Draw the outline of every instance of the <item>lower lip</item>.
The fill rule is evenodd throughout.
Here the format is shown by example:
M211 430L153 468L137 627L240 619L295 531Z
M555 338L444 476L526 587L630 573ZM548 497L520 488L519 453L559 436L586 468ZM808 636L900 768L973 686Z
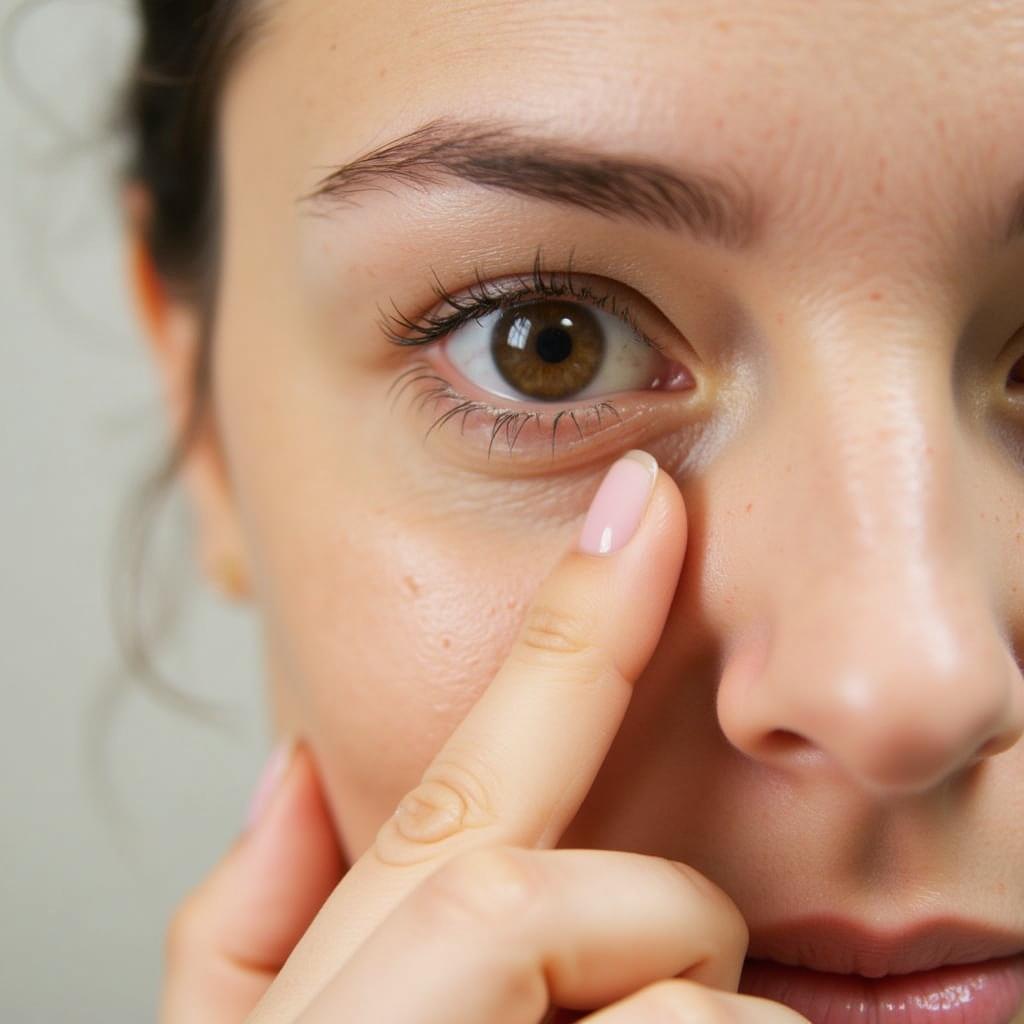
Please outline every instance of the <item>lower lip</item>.
M815 1024L1009 1024L1024 1004L1024 955L970 964L949 965L926 971L877 978L820 972L806 968L789 966L765 960L746 960L738 992L765 998L787 1005Z

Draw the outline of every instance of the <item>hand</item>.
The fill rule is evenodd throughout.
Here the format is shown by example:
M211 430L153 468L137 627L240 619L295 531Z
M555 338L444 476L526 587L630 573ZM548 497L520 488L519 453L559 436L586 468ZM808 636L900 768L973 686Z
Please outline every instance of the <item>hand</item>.
M621 520L631 482L639 527L625 546L606 555L571 550L541 586L501 669L412 790L328 898L249 1018L250 1024L322 1024L362 1020L393 1024L519 1024L582 1019L576 1012L602 1008L584 1019L595 1024L629 1024L678 1019L713 1024L736 1018L770 1024L800 1024L804 1019L780 1004L736 994L749 934L741 915L727 895L691 867L652 856L606 850L554 849L594 781L625 713L633 687L661 636L685 552L686 524L682 498L672 479L657 470L645 513L647 470L631 458L608 474L583 534L597 536L617 485ZM612 533L629 534L620 520Z
M179 906L168 930L165 952L167 964L160 1014L161 1024L240 1024L250 1013L345 872L346 868L313 758L303 743L286 752L291 758L279 764L280 774L258 817L238 839L208 877Z

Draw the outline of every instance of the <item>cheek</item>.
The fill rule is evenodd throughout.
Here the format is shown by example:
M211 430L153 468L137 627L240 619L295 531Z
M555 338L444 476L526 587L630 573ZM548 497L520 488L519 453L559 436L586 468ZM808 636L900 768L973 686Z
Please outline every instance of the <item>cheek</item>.
M256 306L226 301L216 353L220 425L252 568L265 639L272 697L281 724L307 738L321 767L323 785L349 853L361 852L493 677L514 640L526 604L571 541L594 481L584 474L572 482L514 483L446 469L422 445L422 430L388 409L387 380L322 357L327 348L295 341L304 334L281 312L286 302ZM266 294L254 272L246 294Z
M510 541L505 559L495 560L495 540L475 535L464 519L449 529L436 522L412 524L364 507L339 507L338 521L346 524L344 531L323 522L278 529L259 538L264 579L263 609L270 646L272 682L280 700L293 706L299 728L312 744L322 768L324 787L350 854L358 857L404 793L418 781L426 766L493 677L515 638L523 608L561 550L553 543L548 559L533 549L529 558ZM529 574L516 569L525 564L533 568Z

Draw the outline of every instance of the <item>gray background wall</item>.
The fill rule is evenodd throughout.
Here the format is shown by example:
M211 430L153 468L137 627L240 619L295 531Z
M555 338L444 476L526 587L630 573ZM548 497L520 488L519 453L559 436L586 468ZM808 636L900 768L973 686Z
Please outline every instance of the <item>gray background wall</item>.
M108 599L123 500L166 440L158 392L122 286L121 255L110 182L117 149L96 142L102 110L135 38L128 0L0 0L5 72L0 89L0 675L4 696L0 719L0 1012L3 1022L143 1021L155 1018L165 920L180 896L208 871L236 833L267 747L259 641L255 619L204 591L187 561L184 619L160 654L159 664L182 690L228 704L234 714L225 727L211 728L159 703L135 681L119 679ZM167 558L187 550L188 514L179 500L161 533Z

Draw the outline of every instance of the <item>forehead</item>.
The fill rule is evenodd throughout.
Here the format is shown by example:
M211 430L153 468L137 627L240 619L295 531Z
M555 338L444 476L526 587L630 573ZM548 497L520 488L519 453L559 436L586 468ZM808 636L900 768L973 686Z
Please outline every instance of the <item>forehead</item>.
M229 114L265 143L269 129L281 137L265 163L277 162L297 194L309 186L326 164L341 163L438 116L508 118L575 141L688 166L735 167L770 212L792 229L842 232L855 207L859 226L887 234L932 225L936 246L952 236L990 243L1006 223L1006 206L1024 177L1024 4L922 0L865 4L860 0L718 0L702 3L625 0L579 3L562 0L278 0L267 7L266 29L228 88Z

